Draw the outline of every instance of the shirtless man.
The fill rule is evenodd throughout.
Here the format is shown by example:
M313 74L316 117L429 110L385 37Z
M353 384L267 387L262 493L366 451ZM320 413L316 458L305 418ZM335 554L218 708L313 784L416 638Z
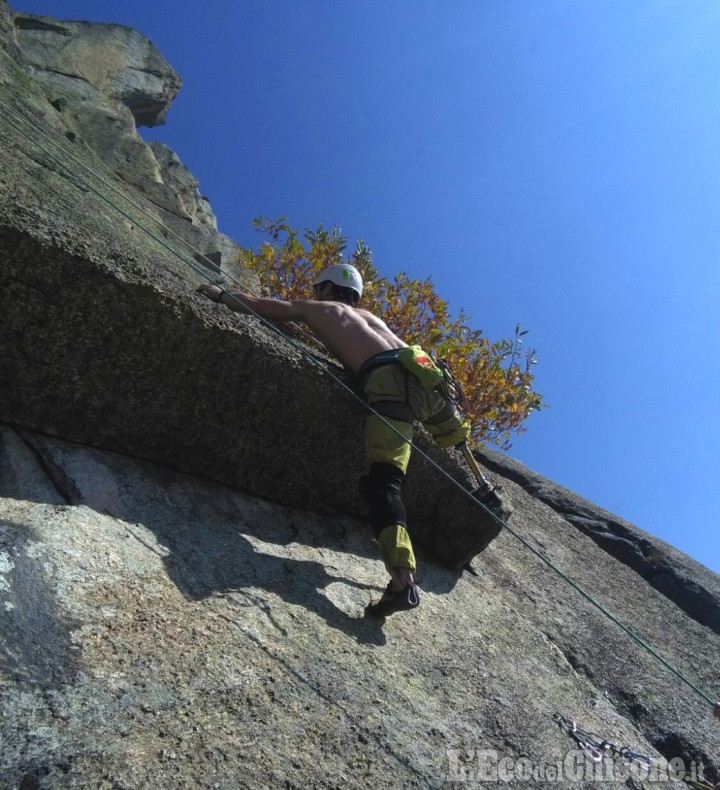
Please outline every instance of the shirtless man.
M255 313L271 321L292 321L305 323L333 356L337 358L347 370L356 376L365 361L379 352L403 347L407 345L389 330L385 323L368 311L332 299L332 284L329 280L313 286L315 298L290 301L253 297L245 294L230 295L213 285L202 285L198 290L234 311L247 314Z
M391 579L381 600L366 609L369 614L382 617L397 611L415 608L420 602L414 578L416 565L401 495L402 487L410 456L414 421L422 421L440 447L450 447L467 440L471 429L468 421L461 418L456 409L437 389L425 387L398 362L398 353L409 346L394 334L380 318L357 306L364 286L358 270L348 264L337 264L323 271L313 283L313 299L283 301L242 294L230 294L215 285L202 284L197 291L236 312L259 315L271 321L293 321L305 323L329 351L353 374L368 402L381 417L371 413L365 420L364 443L369 470L360 480L360 492L368 506L374 534ZM497 496L490 485L483 493L482 497Z

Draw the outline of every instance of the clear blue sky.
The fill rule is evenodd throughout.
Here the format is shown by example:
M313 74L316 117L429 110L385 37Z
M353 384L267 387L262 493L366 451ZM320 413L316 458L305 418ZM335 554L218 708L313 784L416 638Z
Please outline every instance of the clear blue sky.
M140 133L168 143L198 178L224 232L248 247L258 242L250 223L253 216L287 216L296 228L340 225L347 236L369 243L381 272L433 278L437 290L492 340L511 336L516 322L530 331L525 343L537 349L536 386L551 408L533 416L509 453L534 469L665 540L720 572L718 456L720 389L720 9L717 0L452 0L362 0L253 0L193 3L164 0L13 0L15 10L134 26L149 36L182 77L185 85L169 112L166 126Z

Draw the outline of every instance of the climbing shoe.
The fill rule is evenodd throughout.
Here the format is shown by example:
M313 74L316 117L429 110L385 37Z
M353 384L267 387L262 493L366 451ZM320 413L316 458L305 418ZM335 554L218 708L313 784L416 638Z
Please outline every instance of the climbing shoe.
M478 488L473 494L474 498L499 518L504 521L510 516L513 511L512 506L504 500L499 491L495 488L491 488L483 492Z
M409 583L401 590L397 591L392 588L392 582L390 582L379 602L375 604L371 604L366 607L366 613L373 617L383 618L396 612L409 610L415 608L419 605L419 594L417 586L413 583Z

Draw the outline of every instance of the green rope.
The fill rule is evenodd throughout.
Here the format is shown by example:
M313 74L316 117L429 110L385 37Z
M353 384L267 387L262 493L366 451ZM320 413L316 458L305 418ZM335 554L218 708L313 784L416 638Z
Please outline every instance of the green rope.
M304 346L283 332L252 309L244 306L251 315L322 369L339 386L366 410L378 417L418 454L473 502L483 510L592 605L607 617L633 640L711 706L715 704L712 699L689 680L650 646L539 551L524 537L474 497L472 492L455 479L431 457L404 436L369 404L351 387ZM64 168L70 176L76 178L92 192L147 234L204 279L210 279L206 270L198 267L195 262L185 257L90 184L75 173L60 159L34 140L17 124L5 117L5 121L23 137ZM0 106L30 127L93 177L119 195L198 255L205 257L183 238L166 227L156 218L115 186L101 177L81 161L68 152L40 128L0 100ZM232 295L221 282L214 282L223 292ZM243 285L228 272L229 279L237 285Z

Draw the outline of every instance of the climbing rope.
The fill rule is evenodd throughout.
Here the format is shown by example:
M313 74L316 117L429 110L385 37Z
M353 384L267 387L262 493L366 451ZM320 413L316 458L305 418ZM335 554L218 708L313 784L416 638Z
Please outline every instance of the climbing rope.
M720 717L720 704L716 703L637 635L583 589L537 549L522 535L510 526L475 497L472 492L454 478L423 450L406 438L339 376L321 361L307 348L286 334L251 308L247 307L248 313L260 321L263 325L321 368L336 384L365 409L381 420L437 471L510 534L591 604L614 623L633 640L711 706L715 705L715 715ZM102 184L118 195L197 255L204 258L204 253L200 252L114 185L104 179L79 159L75 157L34 123L20 114L0 99L0 107L17 120L3 116L6 123L25 139L57 163L73 178L77 179L89 190L152 238L204 279L212 279L205 268L200 268L195 262L182 255L162 238L152 232L86 180L82 178L63 161L26 132L20 124L25 124L64 155ZM225 293L232 295L224 286L223 281L213 282ZM459 397L451 381L449 389L454 397ZM242 287L241 283L227 272L227 278Z
M194 261L182 256L179 252L166 243L164 239L158 236L138 222L136 218L129 214L92 185L72 171L63 161L31 137L16 123L4 116L5 121L19 134L66 170L70 177L77 179L80 183L144 232L168 251L203 277L207 278L207 269L199 267ZM205 254L200 252L182 237L171 229L166 227L162 222L133 200L120 189L110 182L104 179L84 163L66 150L30 120L20 115L0 99L0 108L11 113L15 118L26 124L52 145L61 151L63 155L82 168L95 179L128 202L134 208L139 211L161 227L163 232L175 238L201 258L206 258ZM240 284L237 280L233 280L236 284Z

